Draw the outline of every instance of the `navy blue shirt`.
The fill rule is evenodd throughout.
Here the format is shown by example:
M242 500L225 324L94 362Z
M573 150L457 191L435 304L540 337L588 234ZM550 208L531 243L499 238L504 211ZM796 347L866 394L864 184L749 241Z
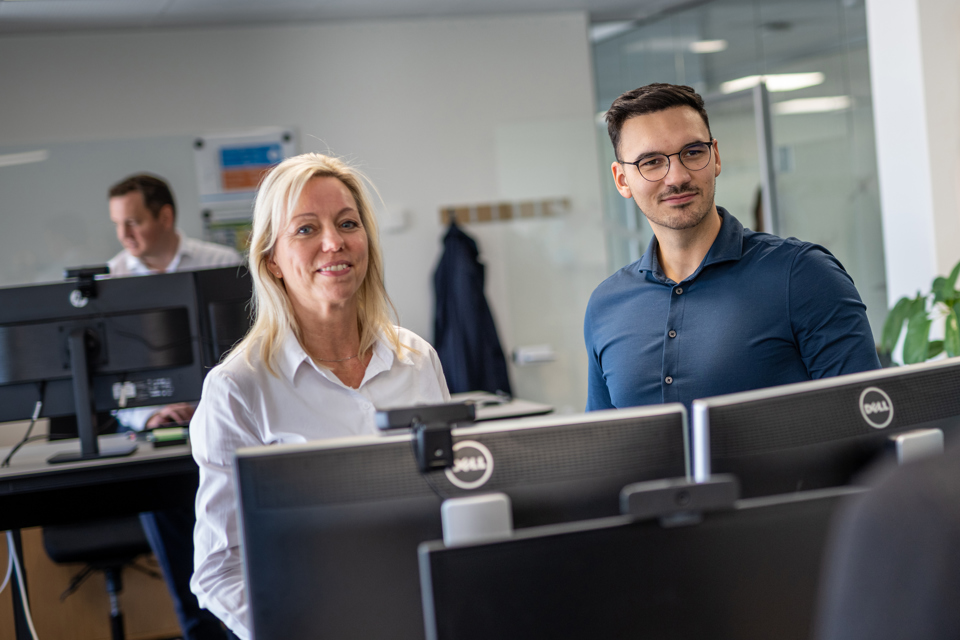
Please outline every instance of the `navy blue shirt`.
M611 276L594 291L587 307L584 332L589 361L588 411L679 401L689 408L694 399L880 368L864 304L851 279L837 259L822 246L745 229L730 213L718 207L722 222L718 236L697 270L679 284L665 277L657 258L657 240L655 236L642 258Z

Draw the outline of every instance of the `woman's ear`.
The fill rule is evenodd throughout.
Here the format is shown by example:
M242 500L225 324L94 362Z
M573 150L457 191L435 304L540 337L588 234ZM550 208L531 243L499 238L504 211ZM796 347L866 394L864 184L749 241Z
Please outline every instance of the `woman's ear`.
M272 255L266 259L265 263L269 271L278 279L282 279L282 272L279 266Z

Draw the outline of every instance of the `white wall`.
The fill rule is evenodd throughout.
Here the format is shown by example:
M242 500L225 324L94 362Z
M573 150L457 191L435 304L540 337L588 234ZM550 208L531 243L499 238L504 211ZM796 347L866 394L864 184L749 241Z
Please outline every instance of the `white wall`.
M0 38L0 85L3 91L0 146L207 134L268 125L294 125L299 128L302 151L328 151L357 160L378 187L389 208L409 211L411 224L405 231L384 235L388 287L405 325L425 337L432 338L432 273L440 248L439 206L525 197L516 179L505 193L503 167L513 170L543 162L534 143L505 143L503 136L548 121L585 134L572 137L565 157L580 159L578 167L591 172L587 186L581 182L574 193L543 193L543 180L529 179L531 196L574 196L570 223L576 227L600 229L600 198L596 180L596 148L592 124L593 90L586 16L580 12L512 17L321 24L251 28L187 29ZM532 291L548 273L505 273L507 260L488 261L488 293L507 349L511 348L515 325L535 326L538 318L512 316L509 287L526 278ZM581 324L588 291L603 277L603 239L587 236L576 251L590 264L588 282L570 296L564 309L541 309L543 316L562 315L569 331ZM582 339L554 347L567 352L571 374L586 367ZM486 256L510 251L496 234L477 228ZM563 401L571 408L583 407L586 389L563 389ZM534 399L557 401L548 385L520 385ZM184 229L200 228L186 219L197 212L181 211ZM102 234L112 238L104 203ZM564 154L551 160L563 166Z
M928 290L935 275L946 275L960 257L960 49L960 4L955 0L867 0L868 31L885 247L888 300L891 305L900 297Z

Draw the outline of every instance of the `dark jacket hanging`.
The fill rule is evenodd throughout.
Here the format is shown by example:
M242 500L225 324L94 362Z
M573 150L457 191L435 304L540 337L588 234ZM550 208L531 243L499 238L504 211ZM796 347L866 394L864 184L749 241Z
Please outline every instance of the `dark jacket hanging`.
M453 222L444 238L444 251L434 274L435 298L435 326L434 345L439 356L449 388L452 393L478 390L511 393L506 364L492 315L484 294L484 265L479 262L477 243Z

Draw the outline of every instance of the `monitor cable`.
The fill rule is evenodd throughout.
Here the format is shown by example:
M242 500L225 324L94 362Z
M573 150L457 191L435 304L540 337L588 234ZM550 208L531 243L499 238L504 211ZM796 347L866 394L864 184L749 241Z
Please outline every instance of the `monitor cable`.
M8 454L0 464L0 467L9 467L10 461L15 453L24 445L31 441L48 437L45 435L31 437L30 435L39 417L42 408L45 389L45 381L39 383L39 398L36 403L34 411L31 417L31 421L23 438L12 448Z
M435 495L441 499L441 501L446 500L449 496L444 495L433 479L432 472L425 472L421 471L421 476ZM415 458L418 456L416 438L412 436L411 441L411 449Z
M49 438L49 434L40 434L31 436L32 431L39 417L43 404L43 400L45 381L39 384L39 391L40 399L37 400L33 414L32 414L30 423L23 438L11 449L0 465L3 468L9 467L12 457L25 445L31 442L39 440L45 440ZM117 421L116 416L112 416L98 431L98 435L104 435Z
M16 549L12 532L7 530L6 534L8 550L11 565L15 571L18 585L25 619L33 640L39 640L32 618L23 578L23 572ZM7 578L11 576L8 568ZM3 585L6 586L6 579Z
M8 553L8 566L6 572L5 577L3 581L0 585L0 595L3 592L10 580L13 568L13 562L14 554L9 552Z

